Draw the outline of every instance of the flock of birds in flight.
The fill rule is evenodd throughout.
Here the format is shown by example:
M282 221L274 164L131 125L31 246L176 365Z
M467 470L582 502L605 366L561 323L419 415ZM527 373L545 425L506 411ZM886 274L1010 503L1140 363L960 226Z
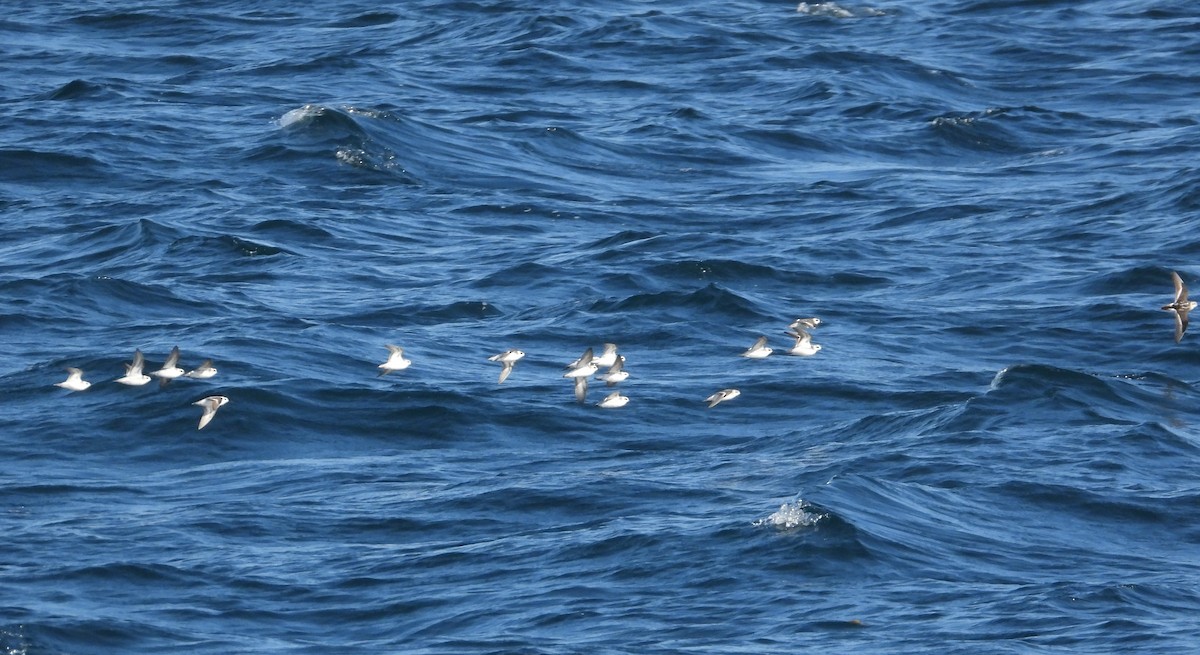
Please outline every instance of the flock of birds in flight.
M630 374L625 369L626 357L617 353L617 344L607 343L599 356L589 347L577 360L566 366L563 377L572 380L576 401L585 403L590 379L594 378L611 387L627 379ZM164 385L178 378L208 379L216 376L218 372L210 358L189 372L179 367L180 349L175 346L160 369L144 374L145 361L141 349L135 350L133 361L125 365L125 375L113 381L128 386L141 386L147 384L155 377ZM1171 271L1175 294L1172 302L1160 308L1172 312L1175 320L1175 341L1179 343L1188 326L1188 314L1197 307L1197 302L1189 300L1187 287L1177 272ZM787 354L806 357L815 355L822 347L813 342L810 331L822 324L818 317L796 319L790 324L786 333L795 340ZM222 395L210 395L191 404L203 408L197 429L202 429L212 421L218 409L229 402L229 398ZM526 356L522 350L511 349L487 358L501 365L498 383L502 384L512 373L517 362ZM388 344L388 359L378 366L381 376L408 368L413 362L405 358L403 348ZM83 371L75 367L67 367L68 377L55 385L70 391L83 391L91 387L91 383L83 379ZM764 359L773 353L766 336L762 336L741 356L753 359ZM741 396L737 388L724 388L705 398L708 408ZM618 408L626 405L630 399L619 391L612 391L596 404L599 408Z
M184 377L199 379L213 378L218 372L211 359L205 360L201 365L190 371L186 371L178 365L180 354L179 346L175 346L160 369L153 371L148 375L144 374L145 359L140 349L135 350L133 361L125 365L125 375L113 381L128 386L143 386L151 381L151 375L160 379L161 384L165 385L172 380ZM203 408L198 429L203 429L214 417L218 408L229 402L227 397L220 395L212 395L192 403ZM68 377L55 385L71 391L82 391L92 387L91 383L83 379L83 371L75 367L67 367Z
M563 377L573 381L575 400L585 404L590 379L596 378L611 388L631 376L625 368L626 357L617 353L617 344L605 343L602 354L596 355L590 347L576 360L567 366ZM180 349L175 345L162 367L146 374L144 354L136 349L132 362L125 364L125 375L113 381L126 386L142 386L157 378L163 386L178 378L206 379L214 377L218 372L209 358L191 372L179 367ZM796 340L787 354L802 356L815 355L822 347L812 342L812 335L806 330L816 328L821 322L818 317L798 319L790 324L787 334ZM404 348L388 344L388 359L379 365L380 376L409 368L413 362L404 356ZM211 395L192 403L203 408L197 429L202 429L212 421L218 409L229 402L229 398L222 395ZM512 373L517 362L526 356L522 350L511 349L487 358L502 365L497 383L502 384ZM85 391L93 384L83 379L83 371L75 367L67 367L68 377L55 385L70 391ZM770 355L774 350L767 344L767 337L762 335L742 356L759 360ZM619 408L627 404L630 398L619 391L612 391L596 404L600 408ZM725 388L704 399L710 408L741 395L737 388Z

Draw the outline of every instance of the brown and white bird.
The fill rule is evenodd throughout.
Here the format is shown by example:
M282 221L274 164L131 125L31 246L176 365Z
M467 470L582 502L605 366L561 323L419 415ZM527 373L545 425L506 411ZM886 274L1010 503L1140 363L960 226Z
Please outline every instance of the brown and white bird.
M203 412L199 420L198 429L202 429L211 422L217 412L218 408L228 403L229 399L224 396L209 396L191 404L203 407Z
M510 375L514 367L516 362L526 355L523 351L516 349L511 349L504 352L488 357L489 360L498 362L502 364L502 368L499 377L498 383L503 383Z
M789 328L796 331L814 329L822 323L821 319L816 317L812 317L810 318L798 318L789 325Z
M812 335L801 329L794 329L786 333L790 336L794 337L796 340L793 346L787 351L789 355L802 356L810 356L814 355L821 350L821 345L812 343Z
M1197 302L1188 300L1188 289L1177 272L1172 271L1171 275L1174 283L1175 295L1172 303L1165 305L1160 309L1172 311L1175 319L1175 342L1179 343L1188 326L1188 313L1197 307Z
M741 392L737 389L733 388L729 388L717 392L705 399L708 404L708 407L711 408L724 401L733 399L739 396Z

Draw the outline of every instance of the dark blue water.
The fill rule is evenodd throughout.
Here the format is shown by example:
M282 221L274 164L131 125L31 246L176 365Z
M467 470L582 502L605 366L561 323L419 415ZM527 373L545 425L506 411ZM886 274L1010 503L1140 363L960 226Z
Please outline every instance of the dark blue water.
M0 645L6 653L893 653L1192 652L1200 637L1200 334L1173 341L1170 270L1200 289L1200 10L1186 2L937 1L924 3L662 2L151 2L9 3L0 21L0 535ZM626 407L600 410L601 383L579 405L561 368L585 350L611 340L627 358ZM177 344L188 369L212 357L217 377L130 388L112 382L139 348L153 370ZM816 357L788 357L788 322L819 315ZM488 356L510 347L529 353L502 386ZM216 393L231 399L202 432L193 402ZM405 346L411 368L379 378L389 342ZM56 387L71 365L94 385L74 394ZM764 361L738 357L761 334L777 351ZM743 395L710 410L702 399L727 386Z

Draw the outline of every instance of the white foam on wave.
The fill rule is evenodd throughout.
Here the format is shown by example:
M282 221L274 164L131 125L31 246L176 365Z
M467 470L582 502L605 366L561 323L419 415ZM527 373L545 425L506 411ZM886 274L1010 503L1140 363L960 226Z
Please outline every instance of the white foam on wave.
M388 149L377 155L360 148L348 147L340 147L335 152L335 157L340 163L354 167L382 171L394 171L407 172L400 164L395 154Z
M30 649L29 642L24 634L24 625L17 625L15 633L8 630L0 630L0 651L6 655L26 655Z
M369 167L368 154L363 149L344 147L336 150L335 157L341 163L356 167Z
M321 114L325 109L319 105L307 104L301 107L288 111L278 119L279 126L284 127L306 121Z
M848 9L834 2L820 2L816 3L800 2L796 11L805 15L838 18L851 18L857 16L881 16L885 13L880 10L868 7L855 10Z
M334 108L310 103L289 111L282 115L278 120L278 126L285 127L307 121L320 116L327 111L338 110L354 116L362 116L374 119L385 118L386 112L368 108L361 108L348 105L344 105Z
M822 520L828 517L827 513L819 511L813 506L801 498L794 502L782 504L777 511L764 518L755 521L753 525L763 527L771 527L784 531L813 526Z

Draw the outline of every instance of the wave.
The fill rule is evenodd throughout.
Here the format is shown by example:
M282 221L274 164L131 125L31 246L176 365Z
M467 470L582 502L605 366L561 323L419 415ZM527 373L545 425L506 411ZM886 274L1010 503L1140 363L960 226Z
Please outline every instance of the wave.
M795 10L799 13L810 16L840 19L860 17L877 17L887 15L884 11L871 7L846 7L834 2L800 2Z
M838 577L858 567L878 565L879 556L870 550L869 535L862 534L856 526L828 507L820 506L802 498L781 504L777 510L762 518L753 521L752 525L760 531L769 531L771 537L763 541L751 540L741 545L742 557L752 561L762 561L769 569L761 573L773 575L828 576Z
M806 501L799 500L794 502L782 504L779 509L766 517L754 521L754 526L769 527L782 531L791 531L803 528L813 528L823 521L829 520L831 516L828 512L814 506Z
M347 29L369 27L375 27L393 24L402 17L398 14L393 12L383 11L378 11L374 12L366 12L350 18L341 19L328 23L329 27Z
M765 314L757 309L755 303L732 291L711 283L694 291L666 291L658 293L639 294L618 300L603 300L592 303L591 311L607 313L634 313L645 314L652 311L656 316L682 321L702 321L705 313L725 317L762 318Z
M42 184L68 177L76 181L109 181L113 172L107 163L95 157L83 154L16 148L5 148L0 150L0 182L18 182L24 184Z
M1046 109L1038 106L1029 105L1017 107L993 107L978 111L947 113L934 117L927 125L935 139L947 149L942 152L969 152L991 155L1031 155L1046 152L1074 136L1082 137L1100 130L1131 129L1130 123L1092 117L1079 113Z
M252 231L274 236L282 240L292 242L315 242L319 243L334 239L332 232L310 222L291 219L268 219L259 222L252 226ZM252 244L247 248L242 248L243 252L248 255L291 253L281 248L276 248L262 244ZM239 239L239 243L250 243L243 239Z
M391 306L373 310L337 316L333 319L337 324L354 325L374 325L396 327L409 325L448 324L466 321L477 321L483 319L502 316L503 312L495 306L485 301L455 301L441 304L417 303Z
M284 248L231 235L219 235L217 236L194 236L184 237L174 240L168 250L168 256L177 260L192 261L200 259L212 260L217 254L232 255L230 259L253 258L268 258L281 255L288 256L296 256L296 254ZM272 224L276 227L282 227L293 236L299 233L307 237L315 233L313 229L298 230L295 222L277 221ZM319 235L324 231L314 230Z
M1037 568L1036 551L1022 545L1014 533L1020 530L1020 516L1012 506L994 505L951 489L922 485L917 483L872 479L859 475L838 476L816 494L823 506L829 507L853 526L863 547L880 559L938 580L970 581L991 579L1002 571L1031 571ZM945 562L970 562L970 566L945 567Z
M104 85L79 79L75 79L54 90L34 97L39 100L65 101L70 100L90 100L101 101L115 98L116 94Z
M548 194L575 194L575 186L561 175L578 163L580 153L573 147L563 161L547 161L531 155L530 145L537 140L518 143L501 140L486 131L468 130L460 126L439 125L404 116L392 109L345 106L338 108L316 105L306 105L283 114L278 123L287 140L283 143L272 142L259 147L250 157L255 160L286 160L315 157L368 171L385 173L403 183L450 187L466 185L478 188L500 188ZM544 131L552 133L559 129L551 127Z
M139 320L175 319L181 316L208 313L205 303L180 296L167 286L159 284L143 283L105 276L83 277L71 275L59 275L36 279L24 279L0 283L0 294L35 299L33 303L27 303L22 315L50 321L73 320L81 323L106 322L115 318L135 317Z
M185 17L169 15L162 13L127 11L109 11L107 12L84 13L70 17L70 22L90 28L97 28L120 32L131 29L138 30L145 30L155 28L168 28L173 29L187 27L191 22Z

